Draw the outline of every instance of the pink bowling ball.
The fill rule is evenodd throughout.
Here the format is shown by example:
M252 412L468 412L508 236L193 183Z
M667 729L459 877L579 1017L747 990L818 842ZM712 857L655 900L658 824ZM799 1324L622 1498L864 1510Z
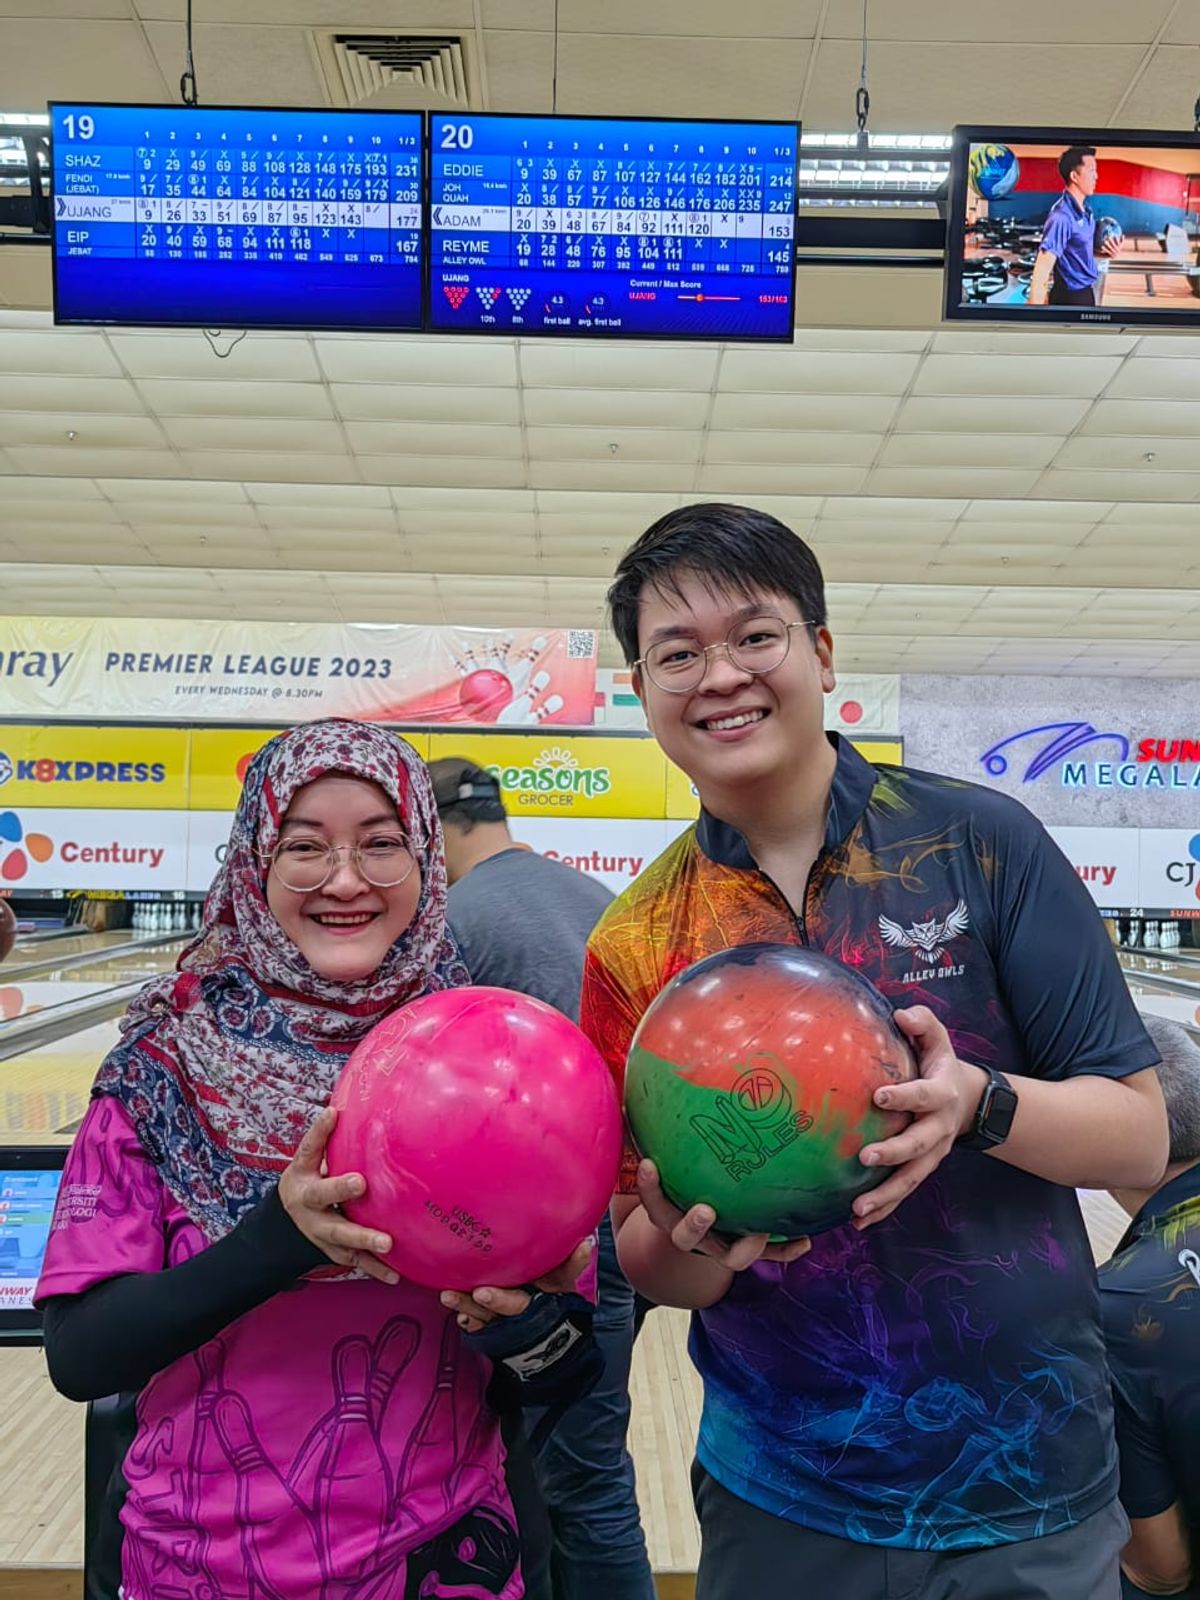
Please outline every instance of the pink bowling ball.
M485 720L492 720L513 700L513 687L508 677L499 671L488 669L479 669L469 674L462 682L459 692L460 703L468 711Z
M386 1260L402 1277L440 1290L519 1285L533 1281L562 1263L600 1222L615 1186L622 1148L622 1121L616 1089L601 1054L570 1020L543 1002L500 988L468 987L429 994L406 1005L375 1027L358 1045L343 1070L331 1101L339 1114L327 1151L329 1173L360 1172L368 1193L342 1209L355 1222L390 1232L394 1246Z

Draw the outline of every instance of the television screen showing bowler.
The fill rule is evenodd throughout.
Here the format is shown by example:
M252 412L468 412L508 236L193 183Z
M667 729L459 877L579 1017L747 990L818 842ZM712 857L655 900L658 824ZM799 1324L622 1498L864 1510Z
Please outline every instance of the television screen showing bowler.
M949 196L945 316L953 320L1072 322L1130 325L1159 323L1200 328L1200 135L1058 129L959 128L955 130Z

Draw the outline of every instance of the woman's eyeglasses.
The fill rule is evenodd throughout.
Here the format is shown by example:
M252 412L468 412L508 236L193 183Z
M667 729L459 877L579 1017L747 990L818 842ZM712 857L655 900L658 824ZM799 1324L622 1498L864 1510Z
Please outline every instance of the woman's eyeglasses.
M398 887L409 878L417 864L417 855L409 840L402 834L375 835L359 844L335 847L315 838L293 837L282 840L264 860L284 887L297 892L313 892L323 887L335 873L342 856L346 857L367 884L380 888Z

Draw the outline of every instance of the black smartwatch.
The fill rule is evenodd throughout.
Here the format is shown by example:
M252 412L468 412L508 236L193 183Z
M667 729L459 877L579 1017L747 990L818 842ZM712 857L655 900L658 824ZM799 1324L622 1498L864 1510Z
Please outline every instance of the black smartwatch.
M956 1148L987 1151L1003 1143L1010 1133L1018 1102L1018 1095L1005 1075L995 1069L976 1063L988 1075L971 1129L956 1140Z

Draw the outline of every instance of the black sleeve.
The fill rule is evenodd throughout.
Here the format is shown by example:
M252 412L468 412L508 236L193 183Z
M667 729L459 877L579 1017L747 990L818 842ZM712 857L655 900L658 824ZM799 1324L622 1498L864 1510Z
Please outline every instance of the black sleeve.
M1024 1040L1032 1076L1052 1080L1087 1074L1120 1078L1157 1064L1159 1055L1142 1024L1103 922L1082 882L1057 845L1033 817L1010 802L1001 818L994 841L995 857L994 904L996 923L996 961L1001 993Z
M52 1383L65 1397L80 1401L142 1388L151 1377L180 1357L202 1346L244 1313L261 1304L308 1271L330 1260L293 1225L275 1189L228 1234L189 1260L159 1272L130 1274L105 1280L80 1294L50 1297L43 1307L46 1358Z
M1120 1463L1120 1499L1128 1517L1138 1519L1153 1517L1169 1509L1180 1497L1167 1456L1165 1442L1152 1419L1144 1416L1124 1394L1119 1384L1114 1384L1114 1404L1116 1432Z

